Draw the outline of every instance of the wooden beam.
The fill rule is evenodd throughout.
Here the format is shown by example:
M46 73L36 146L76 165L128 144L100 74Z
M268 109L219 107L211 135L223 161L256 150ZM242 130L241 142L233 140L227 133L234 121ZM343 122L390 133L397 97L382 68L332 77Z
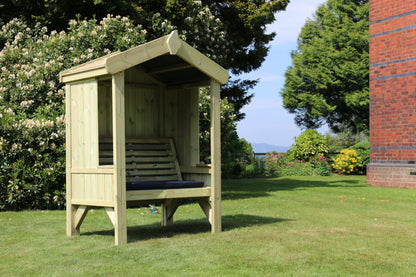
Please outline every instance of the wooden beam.
M112 74L117 73L152 59L165 54L169 54L169 50L166 42L169 36L162 37L122 52L115 56L110 57L106 59L105 67L108 72Z
M182 200L178 199L167 199L162 205L161 207L162 211L162 226L167 226L173 224L173 216L180 204L181 204Z
M65 101L66 119L65 117L66 133L66 218L67 222L66 226L67 234L68 236L72 236L80 233L75 229L74 219L76 208L72 204L72 188L71 167L72 155L71 148L71 89L71 85L66 83L65 90L66 94Z
M204 187L202 188L176 189L154 190L143 190L127 191L127 201L146 200L159 199L182 198L192 198L207 197L211 195L211 187Z
M198 202L199 205L203 211L207 218L210 223L213 224L212 219L212 215L211 210L212 212L212 206L210 205L209 198L201 199L199 199Z
M199 70L215 80L220 84L224 84L228 82L229 75L227 70L226 70L216 63L185 42L182 41L181 46L177 51L176 55L180 57L187 62L195 66Z
M178 64L161 67L147 71L145 72L152 75L153 74L166 73L174 71L186 69L193 68L193 66L187 63L182 63Z
M124 99L125 95L124 84L124 72L119 72L121 73L114 74L112 78L112 108L113 134L114 138L113 141L114 173L113 185L115 186L113 190L114 192L115 228L115 244L118 245L127 243L126 203L126 183L125 152L125 116Z
M79 206L76 210L74 217L74 226L77 231L77 233L78 235L80 231L80 227L82 223L86 216L89 209L89 207L87 206Z
M203 167L185 166L180 166L180 169L181 173L185 173L202 174L211 174L211 168L209 167Z
M115 211L113 207L106 207L105 210L112 223L115 228L116 225L116 220Z
M210 87L211 91L211 127L210 131L211 139L211 200L210 198L212 209L212 217L211 215L212 220L211 224L212 232L213 233L221 232L222 228L221 223L221 138L220 105L221 101L220 96L220 84L212 78Z

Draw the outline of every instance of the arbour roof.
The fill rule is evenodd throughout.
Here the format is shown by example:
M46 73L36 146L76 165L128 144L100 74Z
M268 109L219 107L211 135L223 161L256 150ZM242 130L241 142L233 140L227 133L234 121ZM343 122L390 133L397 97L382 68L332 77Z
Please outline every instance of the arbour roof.
M157 80L167 84L182 84L208 81L212 78L221 84L225 84L228 80L229 76L228 71L179 38L177 31L171 32L171 34L138 46L122 52L116 52L99 58L69 69L60 73L60 81L65 83L72 82L84 79L110 75L138 66L145 72Z

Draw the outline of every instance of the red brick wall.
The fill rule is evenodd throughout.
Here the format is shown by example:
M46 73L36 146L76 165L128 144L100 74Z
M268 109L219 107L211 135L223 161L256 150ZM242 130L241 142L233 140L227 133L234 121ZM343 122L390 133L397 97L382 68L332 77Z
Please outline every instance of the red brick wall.
M381 186L410 187L416 188L416 176L410 173L416 171L416 42L416 0L402 0L398 1L386 0L370 0L370 148L370 163L367 174L369 184Z

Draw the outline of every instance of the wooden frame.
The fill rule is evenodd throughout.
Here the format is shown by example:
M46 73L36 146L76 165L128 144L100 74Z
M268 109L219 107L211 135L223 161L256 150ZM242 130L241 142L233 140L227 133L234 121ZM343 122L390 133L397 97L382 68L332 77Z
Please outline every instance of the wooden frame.
M176 31L169 35L125 51L111 54L59 73L61 82L66 83L66 140L67 232L68 236L79 235L81 224L91 207L101 207L105 209L115 229L115 245L127 243L127 233L126 210L128 206L135 206L153 203L162 205L162 226L173 223L173 215L183 200L191 198L197 201L211 224L212 233L221 232L221 157L220 124L220 86L228 81L228 72L180 39ZM206 184L201 188L162 189L126 191L126 165L125 146L126 136L147 136L170 137L174 139L183 179L188 180L202 181ZM211 166L199 166L199 150L198 95L200 86L211 86ZM100 139L105 136L111 138L113 146L113 163L108 165L100 164L99 155Z

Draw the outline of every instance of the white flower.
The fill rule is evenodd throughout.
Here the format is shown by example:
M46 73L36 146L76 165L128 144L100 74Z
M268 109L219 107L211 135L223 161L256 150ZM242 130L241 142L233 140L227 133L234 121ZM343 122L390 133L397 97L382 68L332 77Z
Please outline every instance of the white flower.
M14 113L12 109L10 108L8 108L4 110L4 113L11 114L9 115L14 115Z

